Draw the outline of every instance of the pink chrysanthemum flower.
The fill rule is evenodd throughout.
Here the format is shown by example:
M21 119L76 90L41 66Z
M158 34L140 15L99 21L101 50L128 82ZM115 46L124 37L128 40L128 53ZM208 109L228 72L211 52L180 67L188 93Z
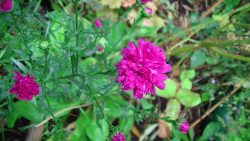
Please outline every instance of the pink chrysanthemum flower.
M112 138L112 141L125 141L125 139L124 135L120 132L116 133Z
M182 134L187 134L190 127L188 122L185 121L181 123L179 127L180 132L184 133Z
M12 0L2 0L1 4L0 5L0 10L4 13L5 13L11 10L13 6Z
M15 94L16 94L18 99L28 101L32 99L32 98L40 93L40 88L39 86L35 80L35 78L29 75L23 76L18 72L14 71L15 76L13 77L16 81L12 87L9 91L10 93Z
M97 17L94 21L94 23L95 27L100 28L102 27L102 23Z
M137 99L142 99L143 95L149 93L149 92L153 95L155 95L155 86L156 86L160 89L164 89L165 87L164 81L168 78L165 73L170 72L172 67L168 64L166 64L165 54L163 50L159 47L154 45L153 43L146 41L142 39L138 39L138 47L137 47L131 42L129 42L127 48L123 48L121 52L123 57L121 61L116 65L118 72L118 76L117 81L121 83L121 86L123 91L128 90L133 90L133 97Z
M141 3L144 4L145 4L152 1L153 0L141 0Z

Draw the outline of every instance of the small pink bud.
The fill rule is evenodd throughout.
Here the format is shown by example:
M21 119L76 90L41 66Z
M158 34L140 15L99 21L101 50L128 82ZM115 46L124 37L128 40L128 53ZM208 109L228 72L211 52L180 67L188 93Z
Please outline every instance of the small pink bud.
M12 0L2 0L2 2L0 4L0 10L3 12L1 13L5 13L11 10L13 6Z
M102 27L102 23L97 17L94 21L94 23L95 27L100 28Z
M141 0L141 3L144 4L145 4L152 1L153 0Z
M182 134L187 134L190 127L188 122L185 121L181 123L179 127L180 132L184 133Z
M145 11L148 15L152 15L153 13L152 9L147 7L146 6Z
M97 50L98 52L102 52L103 50L104 49L100 46L97 46Z
M125 141L125 138L122 132L120 132L116 133L112 138L112 141Z

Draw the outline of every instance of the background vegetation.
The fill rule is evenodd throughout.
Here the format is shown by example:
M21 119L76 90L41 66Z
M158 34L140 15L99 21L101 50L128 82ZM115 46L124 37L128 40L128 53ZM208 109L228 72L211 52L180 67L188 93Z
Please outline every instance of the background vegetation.
M140 4L140 1L126 0L40 0L14 0L12 10L7 13L0 13L0 123L1 141L21 140L33 141L38 140L57 141L61 140L80 141L85 141L89 140L100 141L110 140L114 133L121 131L125 134L126 140L198 140L245 141L250 138L250 73L250 1L244 0L155 0L145 5ZM157 96L147 96L140 100L133 99L130 92L121 92L120 86L116 81L117 75L115 65L121 58L120 51L130 41L137 42L137 38L144 38L165 49L167 61L173 68L166 83L166 90L157 90ZM14 70L34 76L41 87L41 93L30 101L17 100L15 95L10 94L9 90L15 81L12 79ZM187 135L181 133L178 128L179 123L185 120L192 126ZM99 18L103 24L102 28L96 28L93 23L95 18ZM153 15L148 15L144 10L145 6L153 9ZM103 48L102 52L97 51L98 46Z

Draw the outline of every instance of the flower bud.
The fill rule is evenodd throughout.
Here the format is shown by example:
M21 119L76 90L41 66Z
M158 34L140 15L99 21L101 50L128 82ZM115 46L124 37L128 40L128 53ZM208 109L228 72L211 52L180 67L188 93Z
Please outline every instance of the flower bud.
M190 127L188 122L185 121L181 123L179 127L180 132L184 133L182 134L187 134Z
M97 17L94 21L94 24L96 28L101 28L102 27L102 23Z

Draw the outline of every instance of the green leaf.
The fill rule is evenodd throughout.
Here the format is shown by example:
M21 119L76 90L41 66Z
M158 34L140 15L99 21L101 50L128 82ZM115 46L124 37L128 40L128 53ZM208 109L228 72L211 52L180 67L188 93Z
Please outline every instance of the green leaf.
M193 70L186 70L182 71L182 72L180 76L180 80L182 81L188 79L190 80L194 78L195 76L195 70L191 69Z
M184 89L191 90L192 86L192 82L188 79L186 79L181 82L181 87Z
M212 96L208 93L203 93L201 96L201 101L204 102L208 101L211 97Z
M155 106L153 104L149 102L145 99L142 99L139 101L143 108L144 109L151 109Z
M7 125L9 128L13 128L17 119L19 118L19 114L17 112L13 112L9 111L7 115Z
M168 117L172 120L176 120L179 116L181 109L181 104L175 99L170 99L168 102L167 107L165 112L167 117Z
M176 92L177 86L176 82L175 81L171 79L167 79L165 82L165 89L163 90L159 90L161 89L156 88L156 95L166 98L170 98L174 97Z
M8 48L3 48L5 49L0 50L0 60L2 58L5 53L7 49Z
M107 138L109 134L109 126L107 120L103 119L102 118L99 122L99 126L100 125L103 136L103 139L106 140L107 140Z
M193 107L201 103L201 100L200 95L193 92L189 90L183 89L181 89L177 92L176 97L180 102L182 104L187 107Z
M97 124L96 122L92 121L88 123L87 126L87 130L85 130L87 134L88 137L93 141L98 141L96 140L101 141L105 141L104 137L103 136L102 132L100 128Z
M191 59L191 68L193 68L203 65L206 61L206 55L203 51L197 50L199 51L196 51L192 54Z
M35 123L42 121L45 116L46 115L41 112L40 112L37 106L32 103L32 101L28 102L24 101L19 101L15 103L13 103L13 108L7 115L7 126L11 128L12 127L13 127L15 123L18 118L23 117Z
M19 61L13 58L10 59L17 65L19 69L23 71L24 73L28 73L29 72L27 68Z
M43 119L45 115L46 114L43 114L40 110L39 112L39 107L38 107L31 101L28 102L24 101L19 101L15 103L14 104L15 113L16 111L20 116L25 118L33 122L37 123L43 120Z
M125 115L120 118L119 119L119 128L125 132L126 133L128 133L132 127L132 126L134 123L134 112L131 110L130 109L127 113L127 115Z
M144 27L140 28L136 31L138 32L133 33L137 35L135 36L142 37L155 37L157 34L157 29L159 28L155 27Z
M216 122L212 122L208 124L203 132L202 136L197 140L200 141L205 141L210 139L208 138L210 138L216 133L219 131L220 127L219 123Z
M87 122L90 122L90 120L85 114L85 113L81 114L80 115L76 122L76 127L75 129L69 137L69 140L72 141L77 141L85 139L86 137L85 129L87 128Z
M107 32L110 34L106 34L106 35L105 39L113 46L117 45L121 40L126 33L126 24L122 22L118 22L120 23L113 24L110 29L109 28ZM116 49L118 48L113 48Z

